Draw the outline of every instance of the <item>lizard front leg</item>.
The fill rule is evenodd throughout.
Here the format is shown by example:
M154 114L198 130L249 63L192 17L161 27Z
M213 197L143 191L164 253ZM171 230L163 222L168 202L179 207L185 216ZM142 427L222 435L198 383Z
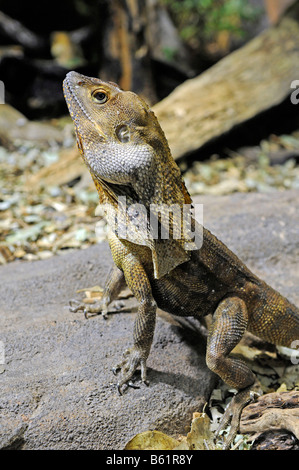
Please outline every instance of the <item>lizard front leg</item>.
M231 427L224 446L227 450L233 440L238 430L241 413L244 406L254 398L254 392L258 387L255 376L243 360L237 358L229 357L230 352L238 344L246 330L248 322L248 318L247 309L244 301L237 297L230 297L223 300L218 306L213 317L213 321L209 333L207 345L207 353L206 358L208 367L216 373L230 386L237 389L238 393L234 397L224 414L222 420L216 433L216 437L226 427L231 419Z
M131 379L138 366L141 365L141 381L147 384L146 375L146 363L150 350L154 334L156 317L156 310L157 306L152 294L151 286L147 275L144 268L138 258L131 254L127 254L123 260L122 264L126 282L128 286L139 303L137 315L134 325L133 338L133 347L125 351L122 360L114 369L115 374L120 370L120 377L117 386L120 394L122 386L127 383L128 385L133 386Z
M74 312L83 311L86 318L90 315L88 314L95 315L101 313L104 318L106 318L108 311L108 307L111 302L116 299L125 284L125 280L123 272L114 264L108 275L101 300L92 304L85 304L81 302L74 301L70 301L70 311Z
M138 366L141 365L141 379L146 384L146 363L150 350L154 333L156 317L156 310L157 306L152 294L151 285L145 268L142 262L146 261L149 257L148 248L144 247L140 247L126 240L120 240L113 232L109 232L109 242L113 259L115 264L123 273L126 284L139 303L137 315L134 325L133 340L133 346L125 351L122 361L113 368L114 373L121 372L117 386L120 393L124 384L132 385L131 379Z

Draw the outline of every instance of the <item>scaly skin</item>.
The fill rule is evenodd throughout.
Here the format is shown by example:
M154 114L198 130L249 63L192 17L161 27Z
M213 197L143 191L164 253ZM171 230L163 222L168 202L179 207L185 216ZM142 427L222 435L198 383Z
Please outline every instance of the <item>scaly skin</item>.
M122 238L117 231L111 231L109 242L115 266L109 277L101 303L87 307L77 306L74 311L82 309L86 312L107 314L109 303L116 298L124 282L129 286L139 303L133 336L133 347L126 351L122 361L116 366L115 371L120 370L118 388L120 392L124 384L131 384L131 379L137 367L141 365L141 379L146 383L146 363L153 339L157 306L174 315L201 317L212 313L213 318L208 337L206 358L208 367L220 376L226 383L239 391L226 412L220 428L226 425L232 412L234 416L226 446L228 447L238 429L240 414L245 404L252 399L252 393L257 387L254 374L242 360L228 356L233 348L238 344L246 330L272 343L290 347L292 342L299 339L299 309L253 274L228 248L206 229L202 229L202 245L197 249L186 249L186 240L162 239L144 241L144 231L141 237L137 215L126 219L132 238ZM117 196L126 196L128 206L139 203L149 211L151 204L178 204L181 209L192 202L178 168L172 157L165 137L155 116L146 104L134 93L121 91L116 84L70 72L64 81L64 92L71 116L74 122L79 150L90 171L99 194L100 202L108 204L107 219L110 224L121 214L116 212Z

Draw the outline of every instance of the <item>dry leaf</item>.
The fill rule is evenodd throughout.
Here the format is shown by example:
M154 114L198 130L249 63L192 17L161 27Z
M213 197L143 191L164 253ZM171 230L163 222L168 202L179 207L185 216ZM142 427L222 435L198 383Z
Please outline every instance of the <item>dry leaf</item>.
M213 434L210 429L210 421L206 413L194 413L191 425L191 429L187 436L180 436L179 441L159 431L146 431L135 436L127 443L124 449L127 450L211 450L215 448L213 440Z
M76 291L78 293L84 292L87 293L87 292L94 293L101 293L103 292L103 288L100 286L96 285L96 286L84 288L82 288Z
M206 413L193 413L193 419L191 425L191 429L187 436L187 442L190 450L210 450L214 449L214 438L213 434L210 429L210 420Z
M266 395L259 397L257 401L247 406L243 411L240 425L242 433L259 433L270 430L277 429L286 429L295 435L298 440L299 438L299 391L290 391L292 392L274 393L270 393Z
M141 433L140 433L133 437L125 446L124 450L171 450L175 448L179 445L179 441L176 440L159 431L146 431Z

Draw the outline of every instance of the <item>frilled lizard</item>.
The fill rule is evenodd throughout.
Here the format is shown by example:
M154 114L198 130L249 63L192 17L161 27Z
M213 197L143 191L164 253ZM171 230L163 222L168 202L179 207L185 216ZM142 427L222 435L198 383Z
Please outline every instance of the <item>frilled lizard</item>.
M166 138L154 114L143 100L134 93L122 90L114 83L87 77L75 72L69 72L64 81L64 95L75 126L78 148L91 174L99 194L100 202L106 206L106 216L110 228L109 242L115 266L108 277L101 303L87 307L79 305L73 309L106 315L111 301L116 298L124 284L128 286L140 304L134 326L133 347L126 351L122 361L114 369L121 372L118 386L119 392L124 384L132 385L131 378L139 365L141 369L141 380L146 383L146 363L153 339L157 306L174 315L201 317L211 313L213 320L208 334L206 360L209 368L216 373L229 385L239 390L225 414L219 430L224 428L233 414L231 429L227 441L227 448L237 431L242 407L251 400L256 386L255 376L246 364L240 359L228 356L247 330L269 342L290 347L292 342L299 339L299 309L253 274L225 245L206 229L195 223L191 206L191 199L185 186L179 169L172 157ZM163 217L169 208L178 210L169 212L169 219ZM183 225L189 221L189 230L183 230ZM153 221L159 234L153 232ZM187 216L182 217L185 207Z

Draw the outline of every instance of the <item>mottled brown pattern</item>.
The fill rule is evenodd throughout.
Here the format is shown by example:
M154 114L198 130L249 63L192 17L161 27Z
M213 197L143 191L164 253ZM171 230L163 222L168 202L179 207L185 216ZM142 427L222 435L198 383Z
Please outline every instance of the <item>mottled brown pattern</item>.
M227 440L227 446L236 433L242 408L251 398L251 392L255 386L255 376L243 361L229 356L247 329L262 338L273 343L288 346L295 340L299 339L299 309L255 276L226 246L207 230L203 228L203 242L201 248L196 250L184 250L184 240L138 240L134 242L118 238L117 234L111 232L109 241L115 266L110 276L100 305L78 306L76 310L87 309L93 313L107 313L109 304L117 295L124 281L140 303L133 333L134 346L126 351L123 359L115 369L120 369L119 391L124 384L129 384L136 369L140 364L142 381L146 382L146 362L154 336L156 306L176 315L197 317L212 314L213 319L208 338L207 351L207 365L228 384L239 391L225 415L221 428L226 424L232 410L234 414L230 434ZM179 204L180 208L191 201L178 168L171 156L167 142L156 118L145 103L134 93L121 91L116 85L70 72L64 82L64 93L75 127L80 151L90 171L100 196L100 202L109 202L108 223L119 195L128 195L128 204L141 203L148 209L151 204ZM98 103L93 97L96 91L106 94L105 103Z

